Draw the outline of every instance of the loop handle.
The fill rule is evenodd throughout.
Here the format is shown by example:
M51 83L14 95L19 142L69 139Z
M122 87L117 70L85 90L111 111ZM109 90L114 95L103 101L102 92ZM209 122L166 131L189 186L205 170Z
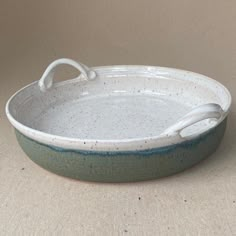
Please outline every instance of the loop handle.
M209 103L196 107L198 108L195 108L184 116L176 123L165 130L161 135L171 136L176 135L181 136L180 134L182 130L198 122L202 121L206 119L213 118L219 120L220 120L224 112L221 107L220 105L213 103Z
M41 91L45 92L47 90L51 88L53 84L53 80L56 67L63 64L70 65L80 71L81 73L85 78L85 79L90 80L95 79L96 75L95 71L92 70L83 64L70 59L64 58L53 61L50 65L49 65L43 74L41 78L38 83Z

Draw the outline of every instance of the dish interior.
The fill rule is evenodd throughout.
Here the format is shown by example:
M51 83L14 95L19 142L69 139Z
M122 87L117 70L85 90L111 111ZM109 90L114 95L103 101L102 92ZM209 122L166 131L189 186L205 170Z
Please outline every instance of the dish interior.
M102 96L89 98L82 98L53 105L50 109L47 109L31 122L31 127L42 131L61 136L86 139L123 139L140 137L141 138L160 134L167 127L174 123L176 119L180 117L187 112L190 108L184 104L163 97L147 95L135 95L129 94L125 95L121 94L121 96L117 95L109 96Z
M103 73L97 69L98 77L94 80L90 81L86 81L79 77L73 80L57 83L56 82L52 88L45 92L40 91L38 83L33 83L14 96L9 106L12 116L19 122L26 126L36 130L55 135L72 138L102 140L114 140L138 138L157 136L192 109L200 105L208 103L218 103L223 109L227 109L228 104L224 89L213 81L206 81L197 77L193 80L188 78L188 72L181 72L172 74L171 72L164 74L160 71L150 75L128 76L127 72L115 77ZM214 123L209 120L205 120L184 130L182 135L188 135L202 129L207 129Z

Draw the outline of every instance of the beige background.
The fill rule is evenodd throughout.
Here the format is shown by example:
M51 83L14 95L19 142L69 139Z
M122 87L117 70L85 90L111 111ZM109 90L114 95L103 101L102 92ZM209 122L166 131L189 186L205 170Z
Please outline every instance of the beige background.
M0 8L0 229L1 235L201 235L236 235L236 124L236 105L233 103L226 135L220 147L215 154L195 167L177 175L154 181L131 184L97 184L71 180L54 175L40 168L29 160L17 145L12 128L6 120L4 109L6 100L17 90L31 82L39 79L45 68L52 60L62 57L68 57L79 60L89 66L115 64L148 64L182 68L205 74L214 78L228 87L234 97L236 90L236 1L207 0L203 1L187 0L172 1L156 0L136 0L64 1L60 0L46 1L27 1L1 1ZM59 79L71 77L75 72L63 67L58 74Z

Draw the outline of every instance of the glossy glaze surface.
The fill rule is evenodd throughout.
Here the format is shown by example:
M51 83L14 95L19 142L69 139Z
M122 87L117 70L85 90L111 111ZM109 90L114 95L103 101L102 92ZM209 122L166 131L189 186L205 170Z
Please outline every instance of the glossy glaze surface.
M215 127L227 116L231 102L230 94L224 86L205 76L191 72L168 68L145 66L118 66L98 67L89 69L82 64L75 68L82 68L82 75L75 79L56 83L53 79L55 64L68 63L68 59L59 59L49 66L39 83L34 83L21 90L10 99L7 105L6 110L9 119L15 128L28 137L42 143L68 149L107 151L126 151L150 149L180 143L198 136ZM72 61L72 65L77 62Z

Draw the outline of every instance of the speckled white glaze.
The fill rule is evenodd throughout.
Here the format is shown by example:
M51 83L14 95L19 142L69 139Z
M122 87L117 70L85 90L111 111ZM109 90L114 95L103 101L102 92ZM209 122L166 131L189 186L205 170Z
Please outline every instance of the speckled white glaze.
M162 67L142 66L110 66L89 68L69 59L60 59L50 64L39 82L35 82L22 89L11 97L6 106L6 113L13 126L23 134L32 139L42 143L68 149L114 151L142 150L164 146L181 142L184 140L193 138L205 132L219 124L227 115L231 102L231 97L227 89L216 81L202 75L187 71ZM61 64L69 64L81 71L81 75L74 79L56 83L53 79L55 67Z

